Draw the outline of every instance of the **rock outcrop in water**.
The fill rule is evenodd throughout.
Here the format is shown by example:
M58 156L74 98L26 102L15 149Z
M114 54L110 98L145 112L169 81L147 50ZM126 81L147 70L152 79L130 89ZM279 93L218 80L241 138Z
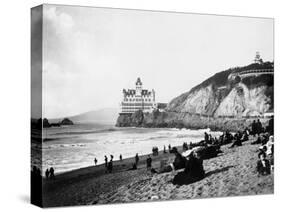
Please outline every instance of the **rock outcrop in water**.
M119 115L116 125L122 127L128 126L147 127L168 127L206 128L210 128L214 130L229 129L236 130L250 124L251 120L245 119L248 117L262 116L267 112L273 110L273 74L274 64L270 62L259 64L255 63L244 67L233 68L218 73L193 88L189 92L184 93L170 101L165 112L154 111L153 113L143 113L140 111L134 114L123 114ZM267 122L266 118L261 121Z
M69 119L68 118L64 118L60 123L62 125L73 125L74 123Z

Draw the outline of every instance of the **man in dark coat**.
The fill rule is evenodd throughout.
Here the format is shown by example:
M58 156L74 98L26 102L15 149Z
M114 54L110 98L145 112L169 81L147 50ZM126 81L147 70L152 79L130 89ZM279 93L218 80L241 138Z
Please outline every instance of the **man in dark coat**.
M205 176L205 172L203 166L203 160L195 153L197 152L192 152L190 155L188 160L187 161L184 171L179 173L175 176L173 180L173 184L179 185L190 184L194 182L198 181L204 178Z
M270 163L269 160L266 159L266 154L264 152L260 152L258 156L259 158L258 162L257 163L257 169L256 167L259 176L262 175L267 175L271 173L270 167Z
M207 144L209 141L209 136L205 131L204 135L204 139Z
M138 152L135 157L135 164L138 165L139 159Z
M46 169L45 174L46 179L48 179L50 174L49 169Z
M147 169L147 170L151 169L152 163L152 159L149 154L148 157L146 161Z
M256 125L256 130L258 135L261 135L259 134L263 132L263 128L261 123L259 119L258 118Z

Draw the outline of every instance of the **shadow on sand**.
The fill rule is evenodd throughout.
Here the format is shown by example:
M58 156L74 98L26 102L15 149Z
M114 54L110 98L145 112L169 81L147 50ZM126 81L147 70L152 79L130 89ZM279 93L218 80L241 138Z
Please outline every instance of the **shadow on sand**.
M227 166L222 168L216 169L214 170L206 173L205 176L206 177L208 177L214 174L215 174L229 170L229 169L235 167L233 166Z

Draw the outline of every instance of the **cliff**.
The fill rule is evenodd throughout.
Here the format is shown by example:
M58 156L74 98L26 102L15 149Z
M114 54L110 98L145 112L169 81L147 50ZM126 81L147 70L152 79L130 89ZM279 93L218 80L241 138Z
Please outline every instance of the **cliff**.
M262 115L269 110L273 109L273 74L265 74L239 75L239 73L254 70L273 69L273 63L268 62L261 64L252 64L248 66L235 68L220 72L209 78L189 91L173 99L167 106L167 111L196 114L218 117L223 116L232 116L237 117L258 115ZM230 77L234 75L234 79Z
M135 114L129 115L119 115L116 125L121 127L126 126L155 127L163 127L210 128L214 130L229 129L236 130L250 124L250 120L246 120L247 117L263 116L266 112L273 110L273 72L274 64L270 62L259 64L251 64L247 66L232 68L218 73L209 78L193 88L189 91L180 95L169 102L165 112L154 111L153 113L143 113L140 111ZM271 70L270 73L263 72L263 70ZM261 121L267 122L266 118Z

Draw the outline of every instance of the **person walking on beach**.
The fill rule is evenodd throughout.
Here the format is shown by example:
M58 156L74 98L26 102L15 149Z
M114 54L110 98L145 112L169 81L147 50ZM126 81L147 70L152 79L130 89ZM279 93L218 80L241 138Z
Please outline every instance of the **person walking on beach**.
M97 165L97 161L98 162L96 157L94 160L95 165Z
M110 155L111 159L112 161L114 157L113 155Z
M139 159L138 152L135 157L135 164L138 165Z
M207 144L209 141L209 136L207 132L205 132L204 135L204 139Z
M51 167L49 173L50 171L50 179L54 179L55 178L54 169L55 168Z
M170 154L171 152L171 145L169 143L168 148Z
M122 161L122 154L120 154L119 159L120 157L120 161Z
M152 165L152 159L149 154L148 157L146 161L147 169L148 170L150 170Z
M163 154L167 153L166 150L166 146L164 145L163 153L165 153Z
M188 149L188 147L187 142L184 142L183 145L183 151L189 150Z
M48 179L50 174L48 167L45 172L45 176L47 180Z

